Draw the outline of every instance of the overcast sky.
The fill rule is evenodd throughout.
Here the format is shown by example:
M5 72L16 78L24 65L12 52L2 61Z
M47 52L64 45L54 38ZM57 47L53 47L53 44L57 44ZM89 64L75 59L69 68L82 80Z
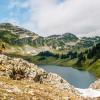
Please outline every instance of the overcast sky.
M0 22L9 22L14 24L19 25L28 29L32 30L32 31L37 33L40 35L45 36L55 34L62 34L68 32L81 36L91 32L98 31L100 31L100 0L0 0ZM96 33L99 35L100 35L98 32Z

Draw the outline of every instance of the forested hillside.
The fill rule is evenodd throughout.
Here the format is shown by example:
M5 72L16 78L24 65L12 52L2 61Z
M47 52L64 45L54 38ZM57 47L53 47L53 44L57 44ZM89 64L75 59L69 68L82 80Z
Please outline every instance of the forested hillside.
M100 43L97 44L91 48L84 50L86 51L81 52L77 51L79 52L75 52L71 51L65 54L59 54L55 53L57 54L48 51L42 52L40 52L37 56L33 57L32 56L32 60L38 64L55 64L65 66L71 66L79 69L81 70L85 69L83 70L88 70L94 73L94 75L95 73L97 77L100 77L100 72L99 74L100 70Z

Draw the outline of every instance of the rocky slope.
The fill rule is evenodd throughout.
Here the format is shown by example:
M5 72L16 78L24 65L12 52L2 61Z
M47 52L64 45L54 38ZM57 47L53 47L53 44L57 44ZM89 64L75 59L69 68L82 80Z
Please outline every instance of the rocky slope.
M67 100L67 98L70 98L72 100L77 100L78 97L80 99L78 100L82 100L82 98L74 88L73 86L72 86L67 82L59 76L57 74L49 73L45 73L47 72L40 68L39 68L35 65L33 63L29 63L26 61L22 59L18 58L11 58L4 55L0 55L0 87L0 92L4 95L0 94L0 98L7 98L5 99L9 100L10 96L13 99L17 97L18 97L18 100L23 100L23 97L26 100L28 100L25 98L28 98L34 100L38 100L36 99L43 100L41 99L50 100ZM42 77L42 81L41 79Z
M55 86L60 88L63 89L67 89L65 88L69 89L73 88L71 85L66 82L66 81L56 74L50 73L46 73L46 71L42 69L37 67L37 66L32 63L28 63L28 62L20 58L11 58L4 55L0 55L0 68L1 74L0 72L1 77L2 75L12 78L10 79L19 80L23 79L32 80L36 82L39 82L42 76L42 79L43 83L47 83L55 85Z
M81 96L80 92L78 92L75 88L62 78L58 75L53 73L48 73L44 70L38 67L32 63L30 63L20 58L13 58L6 56L2 54L0 54L0 99L4 99L9 100L9 99L16 100L36 100L97 100L97 97L96 98L92 97L93 98ZM99 100L99 97L98 99Z

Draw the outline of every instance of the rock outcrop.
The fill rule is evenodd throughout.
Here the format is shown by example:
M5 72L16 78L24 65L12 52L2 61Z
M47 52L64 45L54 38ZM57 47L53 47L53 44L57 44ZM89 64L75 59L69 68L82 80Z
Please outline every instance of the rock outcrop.
M78 100L75 98L79 98L79 100L83 100L82 98L74 88L73 86L72 86L66 81L58 75L53 73L48 73L44 70L43 69L38 67L32 63L30 63L20 58L12 58L2 54L0 54L0 87L7 92L12 93L20 93L22 94L27 92L25 92L26 90L28 91L27 93L29 93L33 95L35 93L33 92L37 93L37 90L41 96L42 98L42 95L46 95L48 98L51 94L51 99L46 99L49 100ZM30 86L29 84L30 82L32 86L36 85L37 86L36 90L33 89L33 90L29 88L27 88L24 86L21 84L24 84L24 83ZM52 97L53 94L51 92L48 88L53 89L55 90L55 93L54 92L55 97ZM21 83L19 84L23 86L21 87L17 86L15 82L14 84L13 81L19 82ZM12 81L12 83L13 85L10 84L10 86L7 81L8 80ZM42 91L40 91L39 87L41 86L42 87ZM23 87L26 89L24 90L20 89ZM44 90L44 94L40 94L43 92ZM43 99L38 99L41 100L45 100ZM55 94L56 92L58 94ZM59 94L60 92L61 94L61 95ZM36 99L31 99L34 100ZM4 80L5 78L6 80ZM46 93L48 94L45 94ZM45 96L44 97L45 99ZM52 91L53 92L53 90Z
M20 58L13 58L13 59L4 55L0 55L0 63L1 69L0 67L1 75L5 75L11 77L9 78L18 79L25 78L29 79L33 79L39 75L41 75L46 72L42 69L40 68L39 68L35 65L33 63L29 63L26 61Z
M100 91L100 79L98 79L98 80L91 84L90 87L90 88L95 89L99 89Z
M20 58L14 58L8 57L4 55L0 55L0 68L1 76L3 75L4 77L4 75L11 78L11 79L18 80L24 79L31 80L36 81L34 82L39 82L41 81L46 84L50 84L54 86L60 88L58 89L67 90L65 89L70 90L74 90L74 87L72 86L61 77L59 75L52 73L48 73L43 69L38 67L32 63L30 63Z

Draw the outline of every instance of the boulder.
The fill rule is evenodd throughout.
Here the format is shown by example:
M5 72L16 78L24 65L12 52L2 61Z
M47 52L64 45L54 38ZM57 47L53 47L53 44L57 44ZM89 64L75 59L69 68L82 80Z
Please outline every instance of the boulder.
M89 88L95 89L99 89L100 91L100 79L97 80L89 86L91 87Z
M13 79L18 79L19 80L25 78L33 80L35 80L33 79L38 77L38 75L42 75L46 72L41 68L38 68L37 66L32 63L30 63L20 58L12 58L2 54L0 56L0 63L1 67L0 65L0 71L2 71L3 69L4 73L2 74L3 76L5 72L6 77L7 76L11 76L9 77Z

